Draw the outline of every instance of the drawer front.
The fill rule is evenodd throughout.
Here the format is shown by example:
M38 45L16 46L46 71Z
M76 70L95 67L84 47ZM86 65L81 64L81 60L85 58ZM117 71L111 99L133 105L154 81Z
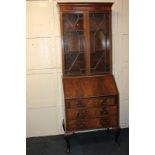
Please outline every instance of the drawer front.
M78 120L72 120L68 122L67 129L69 131L76 131L81 130L94 129L103 128L112 127L116 127L117 125L117 118L118 117L114 116L110 118L102 117L104 118L98 118L90 119L86 120L88 119Z
M93 118L100 117L106 117L114 115L117 115L117 106L103 106L99 108L89 108L73 109L68 109L66 110L67 114L67 119L69 120L73 120L78 119L76 120L83 119Z
M101 98L96 98L80 99L66 99L65 102L67 108L77 108L90 107L88 108L93 107L100 107L104 105L116 105L116 101L115 97L99 97Z

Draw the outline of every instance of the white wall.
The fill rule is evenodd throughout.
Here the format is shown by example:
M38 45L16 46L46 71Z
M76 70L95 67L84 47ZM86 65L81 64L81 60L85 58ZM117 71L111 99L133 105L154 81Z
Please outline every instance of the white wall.
M37 1L27 1L27 36L26 40L27 48L27 122L27 137L37 136L54 135L63 133L62 125L62 121L64 112L63 109L64 105L63 100L63 96L61 78L61 49L59 19L59 12L57 6L57 0L45 0L41 1L39 0ZM106 2L114 2L113 9L113 64L114 74L116 78L120 95L120 121L121 127L128 127L129 124L128 119L129 115L128 113L129 109L128 104L129 104L128 91L128 0L107 0ZM97 2L105 2L104 0L98 0ZM95 1L87 0L89 2L93 2ZM73 2L75 0L67 0ZM81 1L79 0L74 2ZM61 1L65 0L58 0Z

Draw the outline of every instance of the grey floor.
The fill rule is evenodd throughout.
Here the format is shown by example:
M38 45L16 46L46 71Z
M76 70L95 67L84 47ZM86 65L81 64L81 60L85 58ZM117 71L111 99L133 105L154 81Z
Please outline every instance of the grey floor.
M85 133L76 134L72 136L71 141L71 150L70 154L66 153L66 143L65 143L63 135L55 136L39 137L31 138L27 138L26 141L26 145L27 155L67 155L65 154L72 155L129 155L129 129L122 129L121 132L119 139L120 146L117 145L114 141L114 132L110 131L108 135L106 131L101 131Z

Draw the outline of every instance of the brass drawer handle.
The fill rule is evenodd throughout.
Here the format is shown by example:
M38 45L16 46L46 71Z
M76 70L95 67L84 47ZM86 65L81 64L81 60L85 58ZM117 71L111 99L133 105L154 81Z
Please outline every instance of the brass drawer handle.
M105 105L104 105L101 107L103 111L107 111L107 108L109 108Z
M108 104L109 106L109 104L112 105L117 103L115 102L114 98L107 97L109 98L106 98L102 100L101 99L100 105L102 106L103 104L103 106Z
M102 126L103 125L107 125L111 122L107 119L103 120L102 118L100 122Z
M80 101L77 101L76 104L77 107L84 107L84 103L83 105Z
M77 118L80 119L84 119L86 116L86 111L79 111L77 114Z
M108 111L107 110L103 110L99 112L101 113L99 114L104 115L108 115Z
M101 105L106 104L107 100L107 98L101 99L101 103L100 101Z
M86 125L85 122L81 121L78 121L76 124L77 128L85 128Z

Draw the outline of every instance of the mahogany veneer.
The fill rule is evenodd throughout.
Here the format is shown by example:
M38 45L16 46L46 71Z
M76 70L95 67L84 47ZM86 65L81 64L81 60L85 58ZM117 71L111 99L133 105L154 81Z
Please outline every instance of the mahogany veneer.
M60 18L62 50L63 79L63 86L65 102L65 110L66 118L63 123L63 125L65 132L65 137L67 144L67 151L70 152L70 145L69 141L71 134L80 131L104 128L119 128L119 96L115 80L112 74L112 38L111 15L111 8L113 3L66 3L58 3L60 11ZM119 132L117 132L115 141L117 141Z

